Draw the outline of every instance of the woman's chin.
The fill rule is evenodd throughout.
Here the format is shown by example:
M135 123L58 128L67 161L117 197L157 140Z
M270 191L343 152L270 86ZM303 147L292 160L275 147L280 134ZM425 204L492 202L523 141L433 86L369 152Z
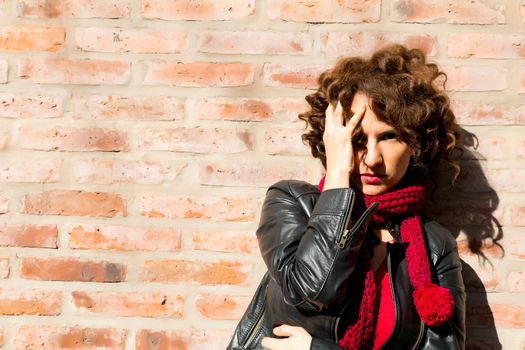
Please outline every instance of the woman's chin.
M385 186L373 186L367 185L369 186L364 186L362 189L362 193L366 195L372 196L375 195L380 195L388 191L388 188Z
M359 181L354 181L353 183L356 189L357 190L363 194L366 195L372 196L376 195L380 195L388 191L390 189L389 188L386 184L382 183L378 184L371 184L363 183Z

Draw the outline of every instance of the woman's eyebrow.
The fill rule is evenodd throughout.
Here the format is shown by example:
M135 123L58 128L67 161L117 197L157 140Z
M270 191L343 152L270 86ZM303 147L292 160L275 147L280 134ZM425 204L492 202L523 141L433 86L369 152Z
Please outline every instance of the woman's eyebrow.
M379 133L378 137L381 137L387 135L385 134L389 134L393 133L397 135L399 133L393 128L386 130L380 133Z

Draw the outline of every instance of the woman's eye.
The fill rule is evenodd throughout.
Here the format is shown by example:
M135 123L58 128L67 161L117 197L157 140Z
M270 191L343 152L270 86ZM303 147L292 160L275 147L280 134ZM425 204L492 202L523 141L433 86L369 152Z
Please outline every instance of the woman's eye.
M398 138L398 134L395 132L389 132L382 135L384 136L382 138L385 140L397 140Z

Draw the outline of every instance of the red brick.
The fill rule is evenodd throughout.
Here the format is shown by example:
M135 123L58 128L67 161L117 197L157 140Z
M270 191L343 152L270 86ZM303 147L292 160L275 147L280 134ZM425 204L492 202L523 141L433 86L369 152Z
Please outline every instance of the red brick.
M313 42L311 35L305 33L289 32L285 32L225 31L205 31L201 33L199 51L207 53L238 54L311 54Z
M20 274L21 278L48 281L69 281L92 282L122 282L126 280L126 266L120 264L103 261L80 260L75 258L50 258L22 257L20 260Z
M137 331L136 342L136 350L193 350L191 349L221 350L226 349L231 337L232 331L218 330L211 329L201 330L190 328L191 329L164 331L143 330Z
M33 83L54 84L72 84L95 85L119 85L126 84L129 80L131 72L131 63L122 61L94 60L90 59L78 60L69 60L57 58L22 58L18 60L18 76L25 80L28 79Z
M437 23L465 24L503 24L506 22L504 1L492 2L492 6L487 5L486 2L477 0L473 1L453 0L395 0L391 2L390 16L391 20L395 22Z
M511 271L508 276L507 281L508 287L509 285L509 290L513 292L525 292L525 272L523 271Z
M525 58L525 36L521 35L499 34L477 33L473 33L457 34L450 34L448 38L448 57L454 57L467 58L469 57L501 59L521 59Z
M64 98L57 96L28 95L21 93L0 93L0 117L9 118L53 118L62 116L63 110L62 105Z
M0 50L3 51L22 52L27 51L49 51L54 52L63 48L65 39L65 28L61 27L47 27L25 26L12 26L0 28Z
M194 107L193 111L196 118L207 120L221 120L244 121L260 121L271 120L274 116L271 104L269 101L260 99L250 98L238 98L234 99L228 98L202 98L194 102Z
M115 217L117 215L127 216L127 210L125 202L120 195L101 192L91 192L68 190L53 190L49 191L25 195L22 200L23 204L22 213L37 215L85 216Z
M462 125L510 125L515 124L516 116L516 107L511 105L498 103L486 103L471 101L452 101L452 107L458 122ZM525 121L525 113L523 113L524 119Z
M493 239L489 237L483 239L462 237L462 238L457 240L457 245L460 256L466 259L474 256L478 258L480 253L484 255L484 256L494 260L504 258L504 251L499 244L495 244ZM481 278L484 285L481 289L495 289L498 285L499 281L498 276L492 268L487 270L485 266L481 266L478 272L480 276L475 276L475 278ZM466 236L470 236L468 232L478 232L480 227L470 226L472 227L463 226L461 229L463 235L465 231L467 231ZM473 286L469 286L469 290L473 291Z
M21 325L18 331L14 338L14 343L16 350L28 349L43 350L87 350L91 349L118 350L124 350L126 331L122 329L108 328L94 328L68 327L61 327L41 325Z
M323 47L322 48L323 52L328 56L334 57L347 56L368 56L379 49L387 45L395 43L402 44L409 48L418 48L423 50L427 55L432 56L436 55L436 49L437 41L434 36L427 34L413 34L385 32L328 32L323 34L321 38Z
M522 239L521 235L519 236L514 236L506 237L502 242L504 246L506 254L510 255L513 259L525 259L525 245L522 244ZM525 212L525 208L520 208L522 212Z
M167 120L180 120L184 118L185 110L183 101L177 98L162 96L124 96L90 95L73 96L72 101L73 118L83 119L108 120L135 120L144 121Z
M297 164L284 164L272 163L250 162L206 162L200 164L199 169L200 179L200 183L206 185L231 186L258 187L267 187L280 180L291 178L312 181L319 178L320 174L307 167L302 167Z
M478 138L474 145L465 143L464 148L467 152L464 154L463 159L477 159L481 160L504 159L514 158L513 151L508 138L504 137L496 137L489 134L481 135L477 134Z
M183 316L184 297L180 295L171 293L163 293L155 291L149 292L109 292L87 291L74 291L71 293L73 303L77 310L94 314L109 316L128 317L132 316L141 317L162 317L179 318Z
M254 139L253 135L247 130L198 128L185 128L165 129L147 129L142 132L139 137L139 148L143 150L156 151L169 151L195 153L225 153L225 154L246 152L253 149Z
M220 63L206 62L188 62L190 63L176 62L146 61L146 72L144 80L144 84L149 85L172 85L186 87L232 87L253 85L255 73L254 67L250 64L235 62Z
M58 248L58 230L56 225L43 225L21 224L10 224L8 225L0 226L0 246L15 247L29 247L52 248Z
M9 210L9 199L6 197L2 195L0 195L0 213L7 213Z
M87 159L73 162L73 174L77 183L89 183L104 184L127 183L152 184L160 184L175 179L182 170L187 165L186 163L169 165L165 162L151 161L123 161L111 159Z
M246 285L249 281L250 276L253 271L253 266L250 264L232 261L222 261L218 262L202 261L176 260L146 260L140 274L140 280L144 282L156 282L169 283L192 284L215 285Z
M69 246L74 249L93 249L112 250L135 251L141 250L148 251L178 251L181 247L181 230L174 228L159 228L137 227L106 225L77 225L68 229L69 237Z
M201 196L156 195L145 195L139 198L139 210L141 215L149 217L162 217L213 220L238 221L253 221L255 217L255 213L254 208L256 204L253 198L245 197L223 197Z
M496 267L496 268L491 264L486 264L484 265L479 263L479 256L475 256L471 253L466 255L459 253L463 261L467 261L475 269L475 274L465 274L464 278L464 282L466 290L471 293L478 292L494 292L500 289L500 282L499 277L500 269Z
M10 273L10 258L8 257L0 257L0 278L4 279L9 277Z
M231 320L239 320L242 316L252 298L251 296L220 295L208 293L202 293L197 295L195 303L195 306L199 313L203 316L210 319Z
M502 191L517 193L521 193L525 192L525 187L523 184L523 180L525 177L525 169L516 169L508 168L506 169L486 169L485 174L489 183L493 188L495 190L499 192Z
M507 73L506 69L495 66L465 66L461 67L446 67L445 70L448 77L446 85L447 90L458 91L499 91L507 88L507 81L506 79Z
M258 242L254 231L214 231L208 230L206 231L193 232L192 239L193 249L197 250L214 251L226 252L245 253L253 253L258 252Z
M297 119L298 114L307 110L307 104L303 98L274 98L270 99L248 98L204 98L193 101L193 111L196 118L206 120L220 120L243 121L260 121L273 120L282 115L284 115L291 119Z
M304 89L314 89L318 87L318 83L317 81L320 74L329 68L328 66L297 65L270 64L269 63L264 65L264 83L269 86L279 86Z
M494 302L490 303L490 307L493 313L495 322L497 327L506 328L512 328L521 329L525 327L525 306L521 305L514 304L500 303Z
M51 316L61 315L61 292L57 291L49 291L30 289L0 289L0 315L28 315Z
M19 158L9 157L2 158L2 167L0 170L0 182L26 182L46 183L55 182L59 179L60 169L62 162L60 159L47 159L28 157ZM31 164L30 168L27 164Z
M19 128L19 140L21 148L26 149L52 151L50 150L83 152L96 151L112 152L117 151L126 151L129 149L128 140L128 133L120 131L95 127L87 128L80 128L65 126L58 126L50 128L42 126L28 125Z
M146 18L153 19L176 20L229 20L247 17L253 14L255 10L255 0L223 0L219 2L212 0L180 0L176 1L166 0L142 0L142 15Z
M3 83L7 83L8 79L8 64L7 60L3 59L0 59L0 84Z
M378 22L381 15L381 0L361 1L344 1L346 2L332 0L314 1L288 0L268 0L266 6L267 10L267 14L270 19L279 19L287 21L319 23L363 23Z
M65 33L65 29L62 27L57 27L53 28L47 27L12 26L0 28L0 51L52 51L52 52L60 50L64 47Z
M131 10L130 0L17 0L17 6L18 16L22 17L51 18L125 18L130 16Z
M311 154L310 148L302 142L301 135L307 130L289 129L280 128L269 128L265 130L264 137L264 152L271 155L279 155L306 156Z
M77 48L84 51L120 53L124 52L143 53L179 53L185 50L186 46L186 33L179 30L165 29L152 29L146 28L134 29L112 28L75 28L75 40Z

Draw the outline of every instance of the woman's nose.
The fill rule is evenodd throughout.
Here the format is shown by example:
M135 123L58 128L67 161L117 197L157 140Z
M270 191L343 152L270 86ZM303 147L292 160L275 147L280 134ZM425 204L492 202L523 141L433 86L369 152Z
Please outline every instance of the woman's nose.
M382 153L380 148L379 145L375 144L368 144L364 156L363 161L366 166L371 169L375 167L383 162Z

